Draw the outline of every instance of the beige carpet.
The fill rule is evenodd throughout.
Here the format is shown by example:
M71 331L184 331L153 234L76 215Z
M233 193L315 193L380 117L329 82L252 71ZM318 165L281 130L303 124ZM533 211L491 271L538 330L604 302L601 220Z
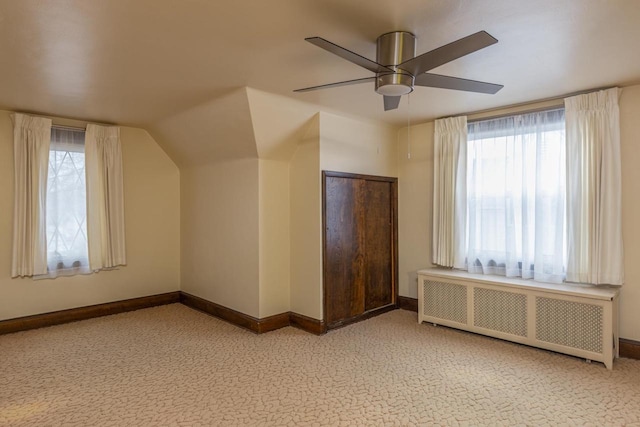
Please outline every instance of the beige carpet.
M0 337L0 426L136 426L329 425L333 426L484 425L640 425L640 361L618 359L612 372L599 363L587 364L583 360L443 328L417 324L415 313L399 310L317 337L290 327L258 336L183 306L177 304Z

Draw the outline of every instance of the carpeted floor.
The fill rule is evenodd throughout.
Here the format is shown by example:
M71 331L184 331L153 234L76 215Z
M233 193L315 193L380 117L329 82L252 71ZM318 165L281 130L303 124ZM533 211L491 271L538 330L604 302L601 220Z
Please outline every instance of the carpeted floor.
M440 327L417 324L416 313L399 310L317 337L290 327L259 336L253 334L178 304L160 307L0 337L0 426L184 426L383 425L398 426L421 425L640 425L640 361L618 359L612 372L599 363L587 364L583 360Z

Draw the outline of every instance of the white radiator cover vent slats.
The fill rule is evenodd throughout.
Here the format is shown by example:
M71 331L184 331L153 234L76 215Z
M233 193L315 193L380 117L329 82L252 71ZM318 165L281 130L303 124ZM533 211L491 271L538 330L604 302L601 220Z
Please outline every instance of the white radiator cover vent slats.
M523 337L527 337L527 296L522 294L475 287L474 290L474 325L478 327L489 329Z
M614 288L597 288L580 286L539 284L531 281L513 280L465 273L447 270L430 269L418 271L419 323L426 322L452 327L602 362L611 370L614 358L618 356L618 290Z
M463 285L427 280L423 280L424 302L424 315L448 320L464 324L467 324L467 309L466 305L467 299L467 287Z
M539 340L599 353L603 353L603 306L588 304L541 297L536 297L536 338Z

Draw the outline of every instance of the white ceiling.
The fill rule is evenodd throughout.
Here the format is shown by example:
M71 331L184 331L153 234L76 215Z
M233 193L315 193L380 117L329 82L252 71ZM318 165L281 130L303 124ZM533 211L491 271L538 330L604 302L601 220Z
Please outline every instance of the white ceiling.
M640 0L248 0L235 2L206 0L0 0L0 108L143 127L160 134L174 122L179 126L205 124L209 104L221 125L226 122L225 115L250 114L246 99L236 101L242 108L226 110L225 103L244 86L317 106L322 109L399 125L406 123L409 114L414 124L441 116L481 110L553 97L581 90L640 82ZM420 87L394 111L383 112L381 95L375 94L372 83L297 94L292 89L370 76L371 73L304 41L304 37L319 36L375 60L375 39L382 33L397 30L409 31L417 35L417 54L422 53L484 29L498 39L499 43L433 70L437 73L502 84L506 87L494 96ZM167 142L168 151L180 152L179 142ZM198 111L198 118L183 120L193 109ZM169 130L168 137L180 141L180 136Z

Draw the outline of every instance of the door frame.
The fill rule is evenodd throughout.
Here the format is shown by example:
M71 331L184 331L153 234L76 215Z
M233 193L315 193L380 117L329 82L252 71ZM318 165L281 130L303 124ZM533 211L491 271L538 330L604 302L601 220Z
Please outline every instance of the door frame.
M323 319L326 331L353 323L399 308L398 303L398 280L399 276L398 263L398 197L397 184L398 178L381 176L360 174L322 170L322 275ZM392 284L392 302L388 305L367 311L360 315L334 323L329 325L326 319L327 307L327 288L326 283L327 255L326 234L327 230L326 217L326 185L327 179L332 177L387 182L391 184L391 211L392 219L391 254L392 272L391 276Z

